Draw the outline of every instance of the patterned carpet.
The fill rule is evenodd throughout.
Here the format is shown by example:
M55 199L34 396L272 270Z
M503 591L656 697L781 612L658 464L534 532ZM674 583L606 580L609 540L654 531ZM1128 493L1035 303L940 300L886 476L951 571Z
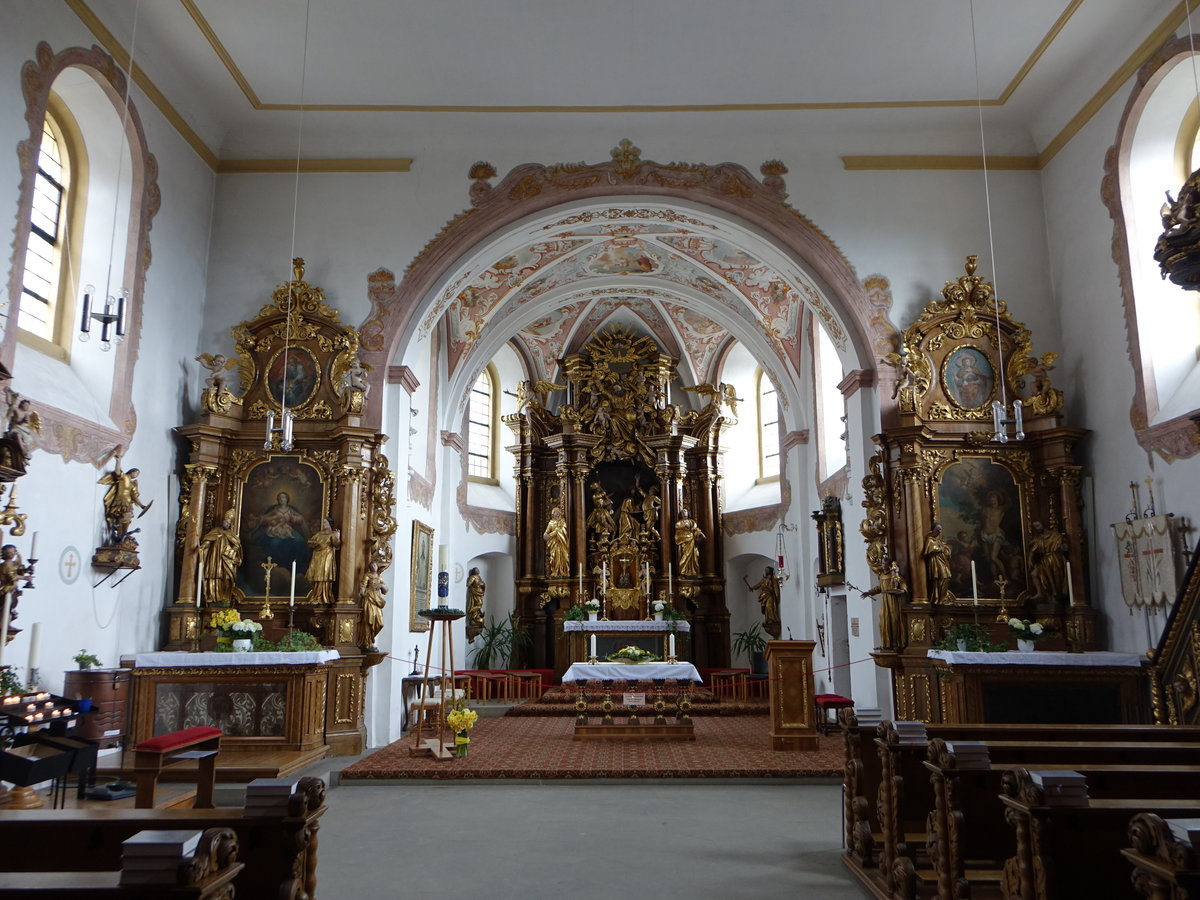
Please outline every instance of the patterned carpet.
M472 731L469 757L437 762L428 756L409 757L415 739L409 736L367 756L341 773L342 780L395 779L583 779L616 778L774 778L841 776L842 747L837 736L821 737L817 752L771 751L767 716L707 716L694 719L696 741L573 740L574 716L566 713L560 717L514 716L481 719Z

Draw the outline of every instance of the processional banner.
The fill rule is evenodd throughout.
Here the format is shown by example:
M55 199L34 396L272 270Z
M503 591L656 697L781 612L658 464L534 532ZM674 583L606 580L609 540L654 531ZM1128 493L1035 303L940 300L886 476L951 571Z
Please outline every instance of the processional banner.
M1169 515L1159 515L1120 522L1112 525L1117 542L1120 565L1122 591L1126 603L1131 611L1136 607L1142 607L1153 613L1166 608L1172 603L1177 591L1176 566Z

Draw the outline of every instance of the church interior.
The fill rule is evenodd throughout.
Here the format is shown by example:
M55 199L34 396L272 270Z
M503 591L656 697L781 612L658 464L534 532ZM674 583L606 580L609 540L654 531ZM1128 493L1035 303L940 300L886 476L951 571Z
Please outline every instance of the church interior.
M677 748L631 777L836 777L836 877L876 897L1200 896L1193 755L1200 746L1200 572L1195 565L1200 486L1200 26L1188 0L928 0L782 4L388 3L383 0L9 0L0 40L0 190L13 221L0 339L0 829L40 829L106 848L81 867L111 874L110 897L137 893L116 827L98 825L83 782L111 776L141 834L197 829L191 896L267 896L278 881L249 851L306 836L281 877L294 897L312 896L327 784L307 774L327 760L351 759L344 781L620 776L633 748ZM0 854L11 890L52 890L53 853ZM1052 829L1062 806L1091 847L1092 867ZM248 782L237 816L206 807ZM562 764L544 754L551 733L578 751ZM522 739L544 756L510 762Z

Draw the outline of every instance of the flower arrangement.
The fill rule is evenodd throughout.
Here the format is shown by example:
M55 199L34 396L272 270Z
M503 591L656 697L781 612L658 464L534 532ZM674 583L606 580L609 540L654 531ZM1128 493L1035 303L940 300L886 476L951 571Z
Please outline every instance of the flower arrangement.
M1043 624L1035 621L1010 618L1008 624L1015 639L1019 641L1026 641L1035 642L1045 637L1045 628Z
M252 620L244 619L232 623L228 626L229 630L235 633L240 637L245 638L262 631L262 624Z
M656 614L663 614L670 605L666 600L660 599L654 601L652 605L652 611Z
M610 661L618 661L632 663L637 663L659 661L660 657L637 646L629 645L607 656Z
M210 621L210 626L219 632L228 631L233 623L241 621L240 613L235 609L230 607L218 609L211 614Z
M583 605L584 610L589 613L598 613L601 607L600 603L597 599L593 598L586 601Z
M462 697L455 700L453 707L446 717L446 722L455 733L455 748L458 756L466 757L470 742L469 733L478 720L478 713L465 706L466 698Z

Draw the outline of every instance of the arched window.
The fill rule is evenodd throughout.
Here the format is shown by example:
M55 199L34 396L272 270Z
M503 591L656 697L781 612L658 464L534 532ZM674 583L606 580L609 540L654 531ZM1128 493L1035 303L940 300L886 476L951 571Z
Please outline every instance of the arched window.
M86 160L77 125L64 104L52 93L43 123L41 140L34 175L33 197L27 222L28 236L18 309L18 325L22 342L62 359L68 356L81 241L77 236L83 219L86 191Z
M1119 127L1117 144L1106 160L1107 173L1103 195L1114 221L1114 254L1119 266L1136 388L1131 418L1140 445L1168 456L1191 456L1199 450L1196 425L1191 419L1200 398L1200 294L1183 289L1163 279L1153 253L1163 226L1160 212L1166 192L1176 197L1185 179L1200 163L1197 147L1198 115L1189 38L1180 39L1165 47L1139 75Z
M480 374L471 391L468 416L468 478L496 483L496 438L498 431L496 419L499 405L496 390L497 380L494 368L490 363Z
M764 370L760 366L756 372L756 402L759 440L759 482L780 477L779 433L779 407L776 389Z

